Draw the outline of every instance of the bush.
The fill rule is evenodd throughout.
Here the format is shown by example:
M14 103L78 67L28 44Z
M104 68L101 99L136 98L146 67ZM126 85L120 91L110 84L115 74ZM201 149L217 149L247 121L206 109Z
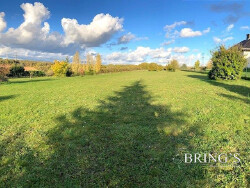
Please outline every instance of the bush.
M33 72L33 76L36 77L41 77L45 76L45 73L42 71L31 71Z
M213 53L212 58L213 66L210 72L209 73L209 78L212 79L235 80L241 78L242 73L244 68L246 65L247 61L244 56L242 52L238 47L234 47L227 49L223 46L220 46L218 50L214 52Z
M7 81L7 74L9 74L9 68L5 67L0 67L0 82Z
M21 65L16 64L10 68L10 71L9 76L12 77L16 77L27 76L28 74L29 73L25 72L25 70L23 66Z

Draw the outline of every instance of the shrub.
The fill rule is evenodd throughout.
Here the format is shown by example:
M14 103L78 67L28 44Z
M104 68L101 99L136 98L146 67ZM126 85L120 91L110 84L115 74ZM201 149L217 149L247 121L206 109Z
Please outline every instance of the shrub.
M242 72L247 62L247 61L244 56L240 49L238 47L234 47L227 49L223 46L220 46L218 50L214 52L213 53L212 58L213 66L210 72L209 73L209 78L212 79L235 80L241 78Z
M41 77L45 76L45 73L42 71L31 71L33 72L33 76L37 77Z
M69 64L67 62L63 61L60 61L62 62L56 60L52 66L51 65L51 69L52 69L55 76L70 76L72 75L72 71L69 68Z
M25 71L24 67L21 65L16 64L14 65L10 68L10 71L9 76L12 77L18 77L25 76L29 73L25 72Z
M9 68L7 67L0 67L0 82L7 81L7 74L9 74Z

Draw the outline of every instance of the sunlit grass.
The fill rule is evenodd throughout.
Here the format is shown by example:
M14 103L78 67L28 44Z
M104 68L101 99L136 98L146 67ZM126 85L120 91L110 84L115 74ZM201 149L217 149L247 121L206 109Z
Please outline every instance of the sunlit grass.
M0 167L0 187L21 187L40 186L44 187L59 186L71 187L75 186L90 187L121 186L135 187L139 186L170 187L180 186L184 187L205 186L220 186L225 185L243 187L247 186L248 163L249 117L250 113L249 104L250 82L245 80L222 82L209 81L204 74L189 72L158 72L137 71L84 77L58 78L13 79L7 84L0 85L0 154L1 158ZM199 164L177 164L173 162L172 158L179 154L181 148L185 148L189 153L234 152L240 153L242 161L239 167L211 167Z

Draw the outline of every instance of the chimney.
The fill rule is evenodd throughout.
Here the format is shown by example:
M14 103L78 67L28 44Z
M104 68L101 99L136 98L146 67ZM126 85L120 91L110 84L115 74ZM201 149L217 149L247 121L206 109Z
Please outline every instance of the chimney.
M247 36L246 40L250 40L250 34L245 35Z

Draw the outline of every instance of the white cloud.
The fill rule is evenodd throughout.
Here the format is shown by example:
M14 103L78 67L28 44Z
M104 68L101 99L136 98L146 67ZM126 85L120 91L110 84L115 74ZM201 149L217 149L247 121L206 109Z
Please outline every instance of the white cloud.
M217 37L213 37L214 42L217 43L221 43L222 41L223 40Z
M234 24L231 24L227 27L226 31L229 32L234 28Z
M175 42L175 40L172 40L164 42L160 45L165 46L169 45Z
M104 57L104 62L110 64L139 64L143 62L155 62L160 64L165 65L171 60L173 59L177 59L180 63L184 63L188 64L193 63L194 58L195 59L200 58L200 55L185 56L179 53L184 53L189 51L189 48L185 47L174 48L174 49L170 48L164 49L166 48L157 48L153 49L149 47L143 47L139 46L135 50L126 52L114 52L105 56Z
M190 28L183 28L180 33L180 36L184 38L191 37L201 36L202 34L202 32L198 31L194 31Z
M11 58L13 59L17 57L17 59L28 59L37 60L48 61L52 61L57 59L58 60L63 60L68 56L61 53L55 53L41 52L30 50L25 49L21 48L12 48L4 46L0 46L0 57L5 58Z
M116 33L121 30L123 26L122 24L123 20L117 17L113 17L108 14L99 14L95 16L90 24L84 25L80 25L77 20L73 19L63 18L61 21L63 29L66 32L63 34L56 32L50 32L50 26L48 22L44 22L51 16L49 10L41 3L37 2L33 4L27 3L22 4L21 7L24 12L24 21L19 27L15 28L10 28L4 33L0 33L0 43L5 46L13 48L19 48L43 52L56 53L71 54L80 49L84 49L88 47L96 47L106 42ZM0 18L0 24L1 28L5 28L3 20L4 15L5 14L1 13Z
M242 30L250 30L250 27L248 26L243 26L239 28Z
M226 37L228 38L224 38L223 41L224 42L235 39L232 37Z
M145 61L163 62L164 60L165 64L170 57L172 50L171 48L167 49L161 48L152 49L149 47L140 47L142 46L138 47L137 46L136 50L127 52L114 52L105 56L105 61L106 63L119 64L138 64Z
M204 35L205 34L210 32L211 28L209 26L207 29L203 30Z
M189 49L188 47L175 47L173 50L174 52L179 53L186 53L190 50Z
M94 17L94 18L92 22L88 25L79 25L77 20L75 19L63 18L61 22L65 35L64 44L66 45L75 43L79 43L79 44L84 46L85 47L95 47L100 45L106 42L117 32L122 30L123 26L122 24L123 20L117 17L112 17L111 15L107 14L99 14Z
M183 28L180 32L180 37L185 38L191 37L202 36L204 34L206 34L210 32L211 28L209 26L208 28L202 31L194 31L190 28Z
M213 37L214 42L218 44L227 42L227 41L235 39L232 37L227 37L223 39L217 37Z
M5 13L4 12L0 12L0 32L1 32L5 29L7 25L4 19Z
M173 30L175 27L183 25L186 25L188 23L185 21L181 21L179 22L174 22L174 23L170 25L167 25L163 28L168 31L170 30Z
M185 25L189 22L183 21L179 21L181 22L174 22L174 23L170 25L166 25L164 28L164 29L166 32L166 38L174 38L178 37L179 33L177 30L173 31L171 30L173 30L177 27L180 26Z
M136 36L130 32L122 36L118 39L118 44L125 44L136 38Z

